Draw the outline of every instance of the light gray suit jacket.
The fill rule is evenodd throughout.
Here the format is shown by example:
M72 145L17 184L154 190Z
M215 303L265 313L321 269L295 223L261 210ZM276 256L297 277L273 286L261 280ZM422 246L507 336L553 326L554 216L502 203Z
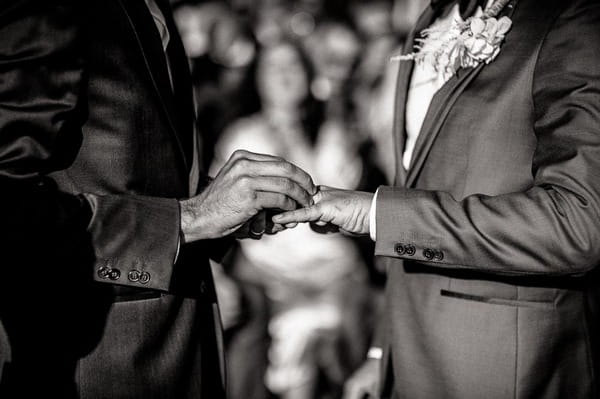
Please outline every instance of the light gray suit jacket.
M395 137L398 170L395 187L381 187L378 197L376 255L386 258L388 270L383 396L401 398L491 398L590 398L598 396L600 282L597 269L600 262L600 3L595 0L559 1L513 0L502 12L514 21L497 59L490 64L460 71L435 94L423 125L408 173L401 168L405 131L405 101L413 63L402 63L399 72ZM435 15L427 8L414 31L418 32L430 24Z

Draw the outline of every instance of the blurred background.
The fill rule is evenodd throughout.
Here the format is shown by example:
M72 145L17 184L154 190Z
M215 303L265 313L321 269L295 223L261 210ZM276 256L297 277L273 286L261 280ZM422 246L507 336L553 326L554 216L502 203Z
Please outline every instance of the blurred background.
M205 169L214 174L237 148L283 156L312 174L315 183L374 192L379 185L391 183L394 171L392 137L393 107L397 65L388 59L399 52L405 38L423 8L428 4L427 0L247 0L212 1L172 1L175 18L190 60ZM213 264L224 327L230 399L325 399L342 397L344 383L363 362L372 339L386 273L373 259L373 244L367 237L359 239L313 231L310 226L299 226L273 236L265 236L260 240L242 240L226 256L221 264Z

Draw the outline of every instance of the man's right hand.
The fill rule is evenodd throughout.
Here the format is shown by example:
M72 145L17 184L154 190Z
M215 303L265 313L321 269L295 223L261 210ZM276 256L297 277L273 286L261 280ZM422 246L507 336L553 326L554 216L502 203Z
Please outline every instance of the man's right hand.
M181 228L183 243L206 239L219 238L233 233L264 209L278 209L284 211L294 210L299 205L303 207L313 205L312 196L317 190L310 176L301 169L279 157L238 150L230 158L203 192L192 198L181 201Z

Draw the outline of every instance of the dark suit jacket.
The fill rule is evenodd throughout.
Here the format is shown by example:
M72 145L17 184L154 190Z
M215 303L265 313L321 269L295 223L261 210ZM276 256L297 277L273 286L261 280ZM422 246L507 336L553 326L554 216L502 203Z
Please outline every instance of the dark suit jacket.
M183 246L174 265L179 239L179 199L190 195L188 179L193 157L193 105L187 61L166 1L161 0L171 37L168 51L173 77L172 90L159 34L143 0L6 0L0 6L0 193L2 273L0 303L0 397L31 397L39 389L51 397L114 398L217 398L222 396L222 358L216 298L204 245Z
M378 195L376 255L386 257L389 274L387 286L387 349L384 368L386 396L392 388L397 398L590 398L598 396L600 283L596 269L600 264L600 66L600 3L595 0L558 1L514 0L502 11L514 22L497 59L488 65L461 70L436 93L427 113L408 173L402 170L405 100L413 63L402 63L399 74L395 131L398 171L395 187L381 188ZM434 17L431 9L426 9L416 28L416 33L429 25Z

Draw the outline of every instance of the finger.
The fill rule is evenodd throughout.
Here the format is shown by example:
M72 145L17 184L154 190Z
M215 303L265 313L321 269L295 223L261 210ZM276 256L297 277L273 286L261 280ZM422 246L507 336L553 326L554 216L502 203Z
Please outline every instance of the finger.
M310 175L300 168L284 160L275 158L261 161L245 158L241 158L232 165L232 171L241 175L282 177L293 180L311 195L317 193L317 188Z
M273 222L285 225L289 223L309 222L314 221L318 221L322 217L322 213L319 206L311 206L313 207L299 209L282 213L274 216L272 220Z
M296 209L297 205L296 201L289 197L283 194L271 192L264 192L260 191L256 193L257 195L256 200L259 207L263 209L280 209L284 211L291 211Z
M284 230L286 230L286 227L280 224L275 224L271 223L270 226L267 222L267 229L265 233L271 235L275 234Z
M257 153L241 149L238 149L231 155L228 161L234 161L240 159L247 159L257 161L283 161L283 158L278 156L269 154Z
M261 211L251 219L250 224L250 228L249 230L251 234L259 236L263 234L265 232L266 228L266 215L265 211Z
M283 158L267 154L263 154L255 153L248 151L240 149L234 151L226 162L222 167L218 173L218 174L222 174L227 173L241 161L246 162L264 162L268 161L273 162L279 162L284 161Z
M303 206L311 206L313 202L312 196L302 187L292 180L282 177L256 177L254 178L249 178L248 184L256 191L261 192L270 192L284 195L291 198Z

